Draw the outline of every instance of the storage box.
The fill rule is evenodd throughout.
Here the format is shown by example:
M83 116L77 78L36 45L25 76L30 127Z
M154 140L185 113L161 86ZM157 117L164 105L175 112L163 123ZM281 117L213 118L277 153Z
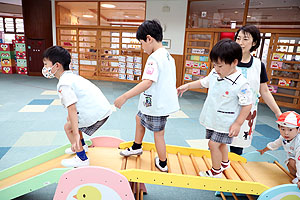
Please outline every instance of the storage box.
M14 52L12 51L0 51L0 58L9 59L13 59L14 57Z
M27 63L26 59L17 59L17 67L27 67Z
M13 45L12 44L4 43L0 43L0 51L14 51Z
M25 43L25 37L22 35L20 35L16 34L15 41L15 43Z
M15 44L16 46L16 51L22 52L26 51L25 44L21 43L17 43Z
M26 76L27 72L27 67L17 67L17 73L20 74L25 74Z
M1 58L1 63L2 67L7 66L15 66L15 61L16 60L12 59Z
M16 67L14 66L2 66L2 73L7 74L12 74L16 72Z

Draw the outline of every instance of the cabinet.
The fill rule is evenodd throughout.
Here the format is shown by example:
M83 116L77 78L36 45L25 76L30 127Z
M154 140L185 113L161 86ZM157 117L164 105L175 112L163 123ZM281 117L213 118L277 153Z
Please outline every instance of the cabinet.
M193 81L195 81L208 75L211 69L211 63L209 57L209 53L213 46L213 33L205 32L186 32L185 47L184 69L183 73L184 75L183 80L183 84ZM207 89L195 89L195 91L203 92L207 92Z
M58 28L58 45L62 46L70 52L72 59L70 66L70 69L84 77L91 79L105 80L112 81L133 82L137 83L141 80L143 67L142 68L143 58L143 53L140 42L136 38L136 29L125 29L117 28L119 29L89 28Z
M300 35L284 34L273 34L271 38L267 63L267 71L269 79L268 85L269 89L272 93L278 105L281 106L288 107L296 109L300 109Z

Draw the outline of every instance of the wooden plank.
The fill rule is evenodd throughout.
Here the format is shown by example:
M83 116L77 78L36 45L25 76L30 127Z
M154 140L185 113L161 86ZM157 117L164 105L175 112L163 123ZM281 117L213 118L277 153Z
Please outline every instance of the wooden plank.
M249 173L253 176L256 181L269 187L274 187L278 185L286 184L291 183L291 177L290 177L281 169L275 164L266 162L246 162L245 167Z
M182 158L180 153L178 151L177 155L179 164L181 169L181 173L186 175L187 174L184 163L183 164Z

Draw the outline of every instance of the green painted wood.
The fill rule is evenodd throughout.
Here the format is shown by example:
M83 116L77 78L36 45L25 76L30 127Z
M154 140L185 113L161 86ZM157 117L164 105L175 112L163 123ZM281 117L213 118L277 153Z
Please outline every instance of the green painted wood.
M36 176L8 187L1 190L0 189L0 194L1 200L9 200L20 196L26 194L44 187L54 183L58 183L59 180L62 174L72 169L73 168L56 168L39 175Z
M0 172L0 181L8 177L23 171L29 169L42 163L46 162L59 156L63 155L66 148L70 147L70 144L68 144L63 146L48 152L31 159L24 162L11 167ZM88 146L92 144L93 143L89 140L85 141Z

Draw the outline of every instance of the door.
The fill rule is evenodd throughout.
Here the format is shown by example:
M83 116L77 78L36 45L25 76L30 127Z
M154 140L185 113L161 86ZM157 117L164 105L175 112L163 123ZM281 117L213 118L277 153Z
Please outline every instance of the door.
M28 75L33 76L42 76L42 73L41 73L43 66L43 53L45 50L45 40L43 39L31 39L27 38L27 46L28 60L27 58L28 64Z

